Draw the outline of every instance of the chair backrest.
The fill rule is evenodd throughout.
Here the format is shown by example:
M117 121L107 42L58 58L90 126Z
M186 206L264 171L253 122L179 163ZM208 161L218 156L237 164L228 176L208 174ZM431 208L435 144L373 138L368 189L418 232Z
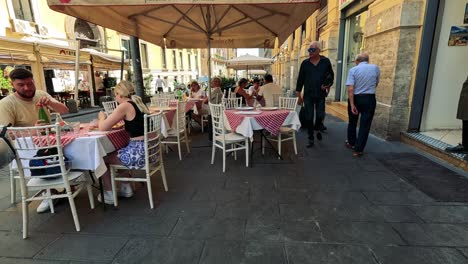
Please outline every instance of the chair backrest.
M186 112L185 113L186 102L178 102L177 106L176 115L176 119L177 125L176 123L176 128L179 134L186 126L186 120L185 116Z
M145 160L145 168L146 172L151 174L155 172L158 168L158 161L162 162L162 155L160 146L161 140L161 125L162 111L154 114L149 115L145 114L144 117L144 128Z
M223 98L222 102L225 108L226 109L230 109L240 107L242 106L242 97L233 97L231 98Z
M156 107L169 107L171 99L167 98L156 97L152 97L151 100L151 106Z
M115 101L110 101L106 102L102 102L102 104L104 108L104 110L107 116L109 116L117 107L117 102Z
M226 131L224 124L224 112L225 108L223 104L215 104L209 103L210 110L212 119L213 137L213 139L218 136L222 136L223 141L224 143L224 139Z
M298 98L296 97L279 97L279 108L281 109L285 109L293 111L295 111L297 106Z
M22 194L27 192L25 180L27 177L25 171L33 169L40 174L33 176L39 178L49 178L62 177L64 185L69 187L68 176L69 169L66 165L63 153L63 147L61 143L62 138L59 124L31 127L8 127L7 132L8 138L14 148L14 153L20 179ZM43 152L41 156L37 155L39 151ZM47 160L47 163L42 161Z
M279 105L279 97L283 96L282 95L282 94L277 93L279 94L272 94L273 100L273 107L278 107Z

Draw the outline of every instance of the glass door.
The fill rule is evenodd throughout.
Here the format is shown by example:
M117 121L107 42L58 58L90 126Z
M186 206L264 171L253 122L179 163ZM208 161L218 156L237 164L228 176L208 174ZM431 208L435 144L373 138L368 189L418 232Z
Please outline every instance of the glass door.
M348 98L346 86L346 80L350 69L355 66L355 57L364 50L365 46L364 35L364 29L367 17L367 10L361 13L347 19L345 27L345 40L343 61L342 88L341 101L347 101Z

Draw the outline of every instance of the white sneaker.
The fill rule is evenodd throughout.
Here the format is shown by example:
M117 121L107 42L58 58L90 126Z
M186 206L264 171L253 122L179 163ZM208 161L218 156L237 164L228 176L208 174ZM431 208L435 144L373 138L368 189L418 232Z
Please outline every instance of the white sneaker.
M112 191L104 191L104 202L107 204L113 205L114 203L114 201ZM102 202L101 196L100 192L97 197L97 200L100 202Z
M118 193L119 198L120 197L129 198L133 196L133 191L131 185L128 183L121 183L120 189Z
M37 213L43 213L50 210L49 201L51 199L45 199L43 200L42 200L38 207L37 206L37 210L36 208ZM58 201L57 199L52 199L53 204L55 205ZM43 196L45 195L44 193Z

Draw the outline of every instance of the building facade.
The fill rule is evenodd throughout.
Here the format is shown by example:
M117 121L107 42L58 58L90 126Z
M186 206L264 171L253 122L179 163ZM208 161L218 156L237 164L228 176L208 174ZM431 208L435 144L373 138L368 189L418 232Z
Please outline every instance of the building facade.
M294 90L298 68L302 60L308 58L307 47L311 41L318 40L323 45L322 54L330 58L335 71L335 83L328 98L328 109L340 118L347 119L347 92L345 81L350 68L354 66L354 57L362 51L369 53L371 62L377 64L381 69L381 77L377 92L377 107L371 132L385 139L399 139L402 132L414 132L423 134L438 142L454 145L461 141L461 121L456 119L457 104L463 82L468 78L468 14L468 1L464 0L451 1L444 0L329 0L321 2L321 8L311 15L302 27L297 29L285 43L277 43L272 55L275 60L273 67L274 76L284 89Z

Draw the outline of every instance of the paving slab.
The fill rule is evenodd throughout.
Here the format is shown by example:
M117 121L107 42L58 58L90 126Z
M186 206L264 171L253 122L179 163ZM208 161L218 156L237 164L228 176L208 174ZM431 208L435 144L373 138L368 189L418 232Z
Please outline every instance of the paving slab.
M236 264L240 263L247 264L285 264L287 263L283 245L282 243L276 243L260 241L218 241L210 240L205 242L205 246L199 264L216 264L220 263L227 264Z
M215 218L193 217L181 217L176 226L170 235L170 236L184 239L207 239L230 240L240 240L244 239L245 220L236 218Z
M374 244L377 245L405 245L406 243L401 238L398 233L394 230L390 224L384 223L351 222L323 222L319 224L322 231L325 242L342 243Z
M104 261L108 262L113 260L114 256L120 251L129 239L128 237L120 236L86 235L66 234L52 243L45 248L35 256L36 259L45 260L62 260L85 261Z
M467 263L467 259L460 252L453 248L416 247L400 246L389 246L385 247L372 247L376 257L381 264L391 264L395 263L402 264L437 264L441 263L448 264L458 264Z
M286 248L289 264L311 264L315 263L328 264L375 264L377 263L374 258L370 249L365 246L356 245L336 244L308 243L300 243L286 242Z
M405 223L393 223L392 225L395 229L409 245L420 246L464 247L468 247L468 225L464 224L427 224Z
M468 206L441 206L411 206L410 208L421 218L428 223L468 223Z
M59 235L36 233L30 232L27 239L22 239L22 232L8 232L0 231L0 255L4 257L15 257L19 258L24 257L32 257L49 244L59 238Z
M144 263L153 264L174 264L178 263L191 264L195 264L199 263L200 256L202 252L204 241L192 240L186 240L171 238L146 237L144 238L131 238L120 251L114 259L112 263L119 264L129 264L133 263L138 264L146 264Z

